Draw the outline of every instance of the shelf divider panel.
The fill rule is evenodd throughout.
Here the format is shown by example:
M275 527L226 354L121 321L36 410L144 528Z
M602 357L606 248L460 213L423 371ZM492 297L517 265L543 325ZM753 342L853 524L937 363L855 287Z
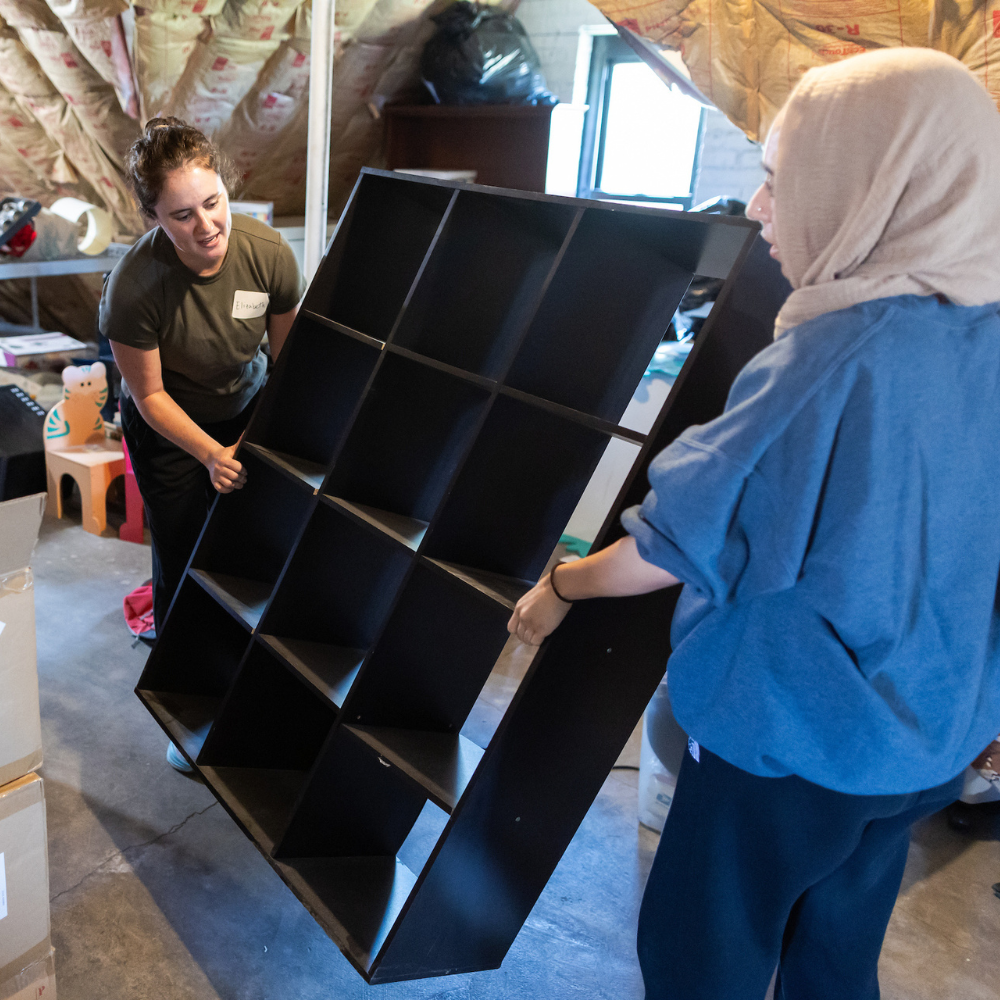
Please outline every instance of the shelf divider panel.
M300 312L303 317L320 324L339 333L341 333L378 350L382 350L385 346L384 341L342 324L311 310L304 309Z
M428 522L393 512L378 509L367 505L350 502L328 494L323 496L323 500L332 506L346 513L356 521L375 528L413 551L417 551L427 529Z
M280 637L258 633L258 638L317 693L340 710L366 655L366 650L338 646L298 639Z
M391 343L386 346L389 353L401 356L418 363L461 379L491 391L497 384L496 380L491 378L474 373L401 346L395 343Z
M435 559L426 559L428 563L471 586L491 599L512 610L517 602L534 584L529 581L522 580L484 570L458 565Z
M271 593L271 587L261 582L198 569L191 569L188 574L194 579L235 617L242 622L252 631L257 627Z
M418 730L383 727L346 726L349 730L382 757L394 764L426 791L433 802L448 813L452 812L483 756L483 750L471 741L459 734L428 732Z
M499 390L500 394L526 403L545 411L612 436L634 443L643 444L648 436L635 430L552 401L503 385Z
M252 442L245 442L242 447L256 454L264 461L273 467L287 475L294 480L308 487L314 495L322 486L326 473L326 468L318 463L288 455Z

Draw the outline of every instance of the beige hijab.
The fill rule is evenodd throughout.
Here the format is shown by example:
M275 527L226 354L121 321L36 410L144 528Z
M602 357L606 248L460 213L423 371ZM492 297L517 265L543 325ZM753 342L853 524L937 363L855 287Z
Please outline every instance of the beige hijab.
M980 305L1000 300L1000 115L987 93L968 70L950 56L929 49L903 48L871 52L808 72L793 91L780 116L774 180L774 228L784 271L794 289L778 315L775 336L818 315L887 296L941 294L959 305Z

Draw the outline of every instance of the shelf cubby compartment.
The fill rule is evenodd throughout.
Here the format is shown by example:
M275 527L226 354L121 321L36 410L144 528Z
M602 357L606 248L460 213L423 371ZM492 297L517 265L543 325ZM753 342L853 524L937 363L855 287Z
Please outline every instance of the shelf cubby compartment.
M320 755L293 816L275 853L276 858L378 856L394 858L406 840L423 809L428 796L401 769L374 750L357 736L342 726L337 728Z
M507 385L615 423L619 420L693 276L669 232L672 220L616 211L588 210L579 223L506 377Z
M209 777L228 805L263 846L273 845L288 819L294 802L334 723L337 709L307 686L281 662L275 659L264 645L254 643L198 757L198 767L210 770Z
M251 640L247 630L193 580L187 578L182 584L168 619L175 617L185 622L185 627L166 629L151 654L137 686L137 692L172 738L193 759L199 752Z
M344 719L352 725L394 727L454 734L461 729L508 637L509 609L454 576L422 562L416 566L344 709Z
M339 330L332 325L303 311L279 358L279 362L247 433L247 441L265 450L265 459L314 490L319 488L375 368L383 346L380 342Z
M329 935L333 937L347 958L365 978L369 978L377 957L410 895L416 880L413 870L395 856L355 856L351 857L302 857L275 862L278 872Z
M431 802L449 814L453 811L484 754L482 749L459 733L444 733L387 727L371 727L347 726L349 730L386 760L393 764L426 792Z
M287 649L306 668L299 672L315 687L328 682L335 698L344 696L351 680L350 674L378 635L413 558L410 552L385 535L355 521L334 506L322 502L317 505L283 577L283 581L260 628L269 643L278 642L283 647L275 652L288 663ZM343 665L344 673L339 675L337 663Z
M497 399L421 551L428 557L451 566L511 599L538 579L606 447L610 435L517 399L501 395ZM512 579L505 581L483 576L483 571Z
M198 763L198 768L211 790L250 837L267 854L272 854L276 842L286 825L307 778L306 772L298 770L213 766Z
M234 615L252 629L256 628L275 583L313 504L312 496L247 448L240 456L247 474L244 488L219 496L194 556L188 573Z
M362 177L326 256L321 280L314 281L304 302L306 308L363 333L383 340L388 336L409 292L454 195L451 189L436 186L400 185L391 178L368 174Z
M527 204L520 199L491 196L472 192L460 192L393 338L393 344L494 380L502 374L534 309L559 250L577 212L571 206Z
M390 354L386 357L327 481L325 493L365 520L382 528L412 549L417 547L442 498L488 404L489 393L476 385L404 357Z

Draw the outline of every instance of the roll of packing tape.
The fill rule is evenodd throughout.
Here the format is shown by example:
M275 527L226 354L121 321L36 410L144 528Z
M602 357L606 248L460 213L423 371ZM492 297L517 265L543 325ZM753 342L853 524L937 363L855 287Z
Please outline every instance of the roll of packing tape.
M87 226L86 231L80 240L77 248L79 252L89 255L99 255L106 250L112 240L112 224L110 214L105 210L94 205L72 197L65 197L57 200L48 210L72 223L79 223L85 216Z

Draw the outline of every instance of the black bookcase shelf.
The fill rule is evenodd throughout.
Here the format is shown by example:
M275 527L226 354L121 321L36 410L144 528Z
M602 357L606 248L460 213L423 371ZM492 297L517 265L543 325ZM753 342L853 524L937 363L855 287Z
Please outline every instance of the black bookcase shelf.
M220 708L222 698L218 697L147 691L145 695L146 702L158 719L167 729L174 742L192 759L197 757Z
M447 812L451 814L483 756L483 750L462 735L380 727L361 727L349 726L345 727L373 749L382 758L397 766L426 792L431 801Z
M520 579L496 573L428 558L426 563L464 582L498 604L512 611L517 602L533 585L532 580Z
M413 554L389 534L374 528L364 520L353 518L333 503L321 502L316 506L260 628L261 632L279 637L285 642L300 640L353 649L367 649L372 646L390 609L396 592L410 568Z
M320 464L272 450L260 445L248 442L245 447L247 451L257 456L274 468L290 477L293 481L301 484L315 494L320 490L326 475L326 468Z
M366 656L367 651L297 639L281 638L269 635L258 634L259 641L264 644L299 677L337 710L341 708Z
M367 197L352 199L338 228L337 239L328 252L322 278L313 282L304 302L305 308L367 335L384 340L389 334L455 196L455 192L445 187L400 183L394 178L373 175L367 182Z
M387 535L413 551L419 548L428 527L428 521L422 520L360 504L351 503L338 497L324 495L323 502L342 511L357 522L371 527Z
M248 448L242 451L240 457L247 474L247 482L242 488L219 497L190 564L189 574L222 605L252 630L258 626L271 592L299 534L303 522L314 502L311 492L301 488L301 484ZM260 520L261 512L271 512Z
M259 403L239 455L249 472L245 488L217 500L136 691L247 835L369 982L387 982L498 967L660 681L667 658L674 592L575 605L501 708L485 702L513 604L542 573L573 509L613 437L627 441L638 456L594 548L620 536L619 514L644 496L647 463L686 427L719 414L738 369L768 342L786 287L753 222L419 180L365 169ZM692 275L725 278L724 288L662 411L647 435L618 423Z
M228 611L251 631L257 627L271 593L271 587L259 581L196 569L191 569L189 573L190 578L196 581Z

